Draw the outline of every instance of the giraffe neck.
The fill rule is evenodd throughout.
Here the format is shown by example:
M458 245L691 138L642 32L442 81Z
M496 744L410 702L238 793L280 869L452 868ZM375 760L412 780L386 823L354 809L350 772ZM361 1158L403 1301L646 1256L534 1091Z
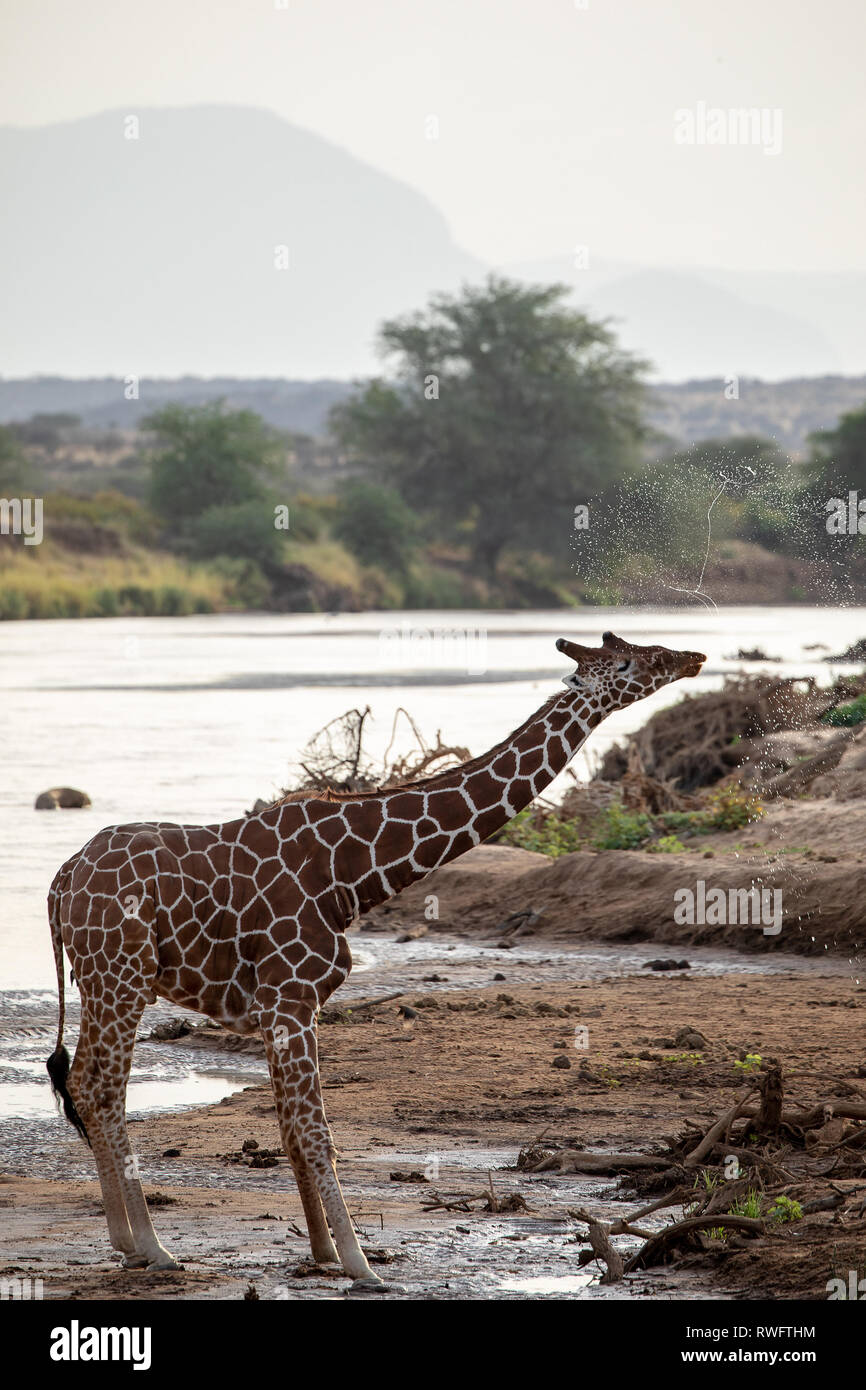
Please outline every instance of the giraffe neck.
M608 712L584 696L567 690L549 700L509 737L485 754L441 775L382 792L349 797L330 803L315 799L282 808L284 812L302 813L318 840L329 846L332 880L337 887L345 889L356 912L365 912L485 840L527 806L561 772Z

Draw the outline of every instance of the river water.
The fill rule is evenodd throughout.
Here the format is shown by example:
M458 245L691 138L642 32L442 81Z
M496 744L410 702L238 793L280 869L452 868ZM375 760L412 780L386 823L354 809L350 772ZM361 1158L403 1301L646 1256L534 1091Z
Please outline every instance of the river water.
M594 646L607 626L626 639L706 652L709 659L699 679L663 691L612 717L596 732L574 766L584 774L612 742L684 692L711 688L742 664L729 658L740 648L758 648L782 661L763 669L829 681L838 669L820 659L866 634L866 609L740 608L655 610L593 609L565 612L284 615L259 614L9 623L0 626L0 698L2 702L3 774L0 792L0 1016L41 1033L55 981L44 896L58 865L103 825L142 819L200 823L231 819L285 785L306 741L329 720L354 707L371 706L370 752L384 754L398 707L407 709L425 735L480 752L504 737L547 698L570 667L553 645L560 634ZM32 1097L37 1061L0 1048L0 1110ZM56 785L80 786L94 802L89 810L45 813L32 809L37 793ZM203 1085L196 1099L213 1100L213 1088ZM142 1107L158 1103L158 1095L141 1095Z

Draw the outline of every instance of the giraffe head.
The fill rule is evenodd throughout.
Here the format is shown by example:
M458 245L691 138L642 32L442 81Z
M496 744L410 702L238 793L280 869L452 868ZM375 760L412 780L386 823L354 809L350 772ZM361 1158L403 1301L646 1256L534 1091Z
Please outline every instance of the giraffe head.
M588 648L561 638L556 643L557 649L576 662L576 670L562 681L569 689L597 704L605 713L625 707L680 678L697 676L706 658L703 653L671 650L661 646L640 646L628 643L611 632L604 632L601 648Z

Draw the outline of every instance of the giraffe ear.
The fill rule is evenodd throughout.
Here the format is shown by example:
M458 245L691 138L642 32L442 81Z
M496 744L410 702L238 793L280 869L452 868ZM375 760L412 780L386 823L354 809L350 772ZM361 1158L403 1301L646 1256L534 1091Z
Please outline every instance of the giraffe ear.
M581 690L585 688L584 681L576 671L570 675L562 678L562 683L568 688L574 690Z

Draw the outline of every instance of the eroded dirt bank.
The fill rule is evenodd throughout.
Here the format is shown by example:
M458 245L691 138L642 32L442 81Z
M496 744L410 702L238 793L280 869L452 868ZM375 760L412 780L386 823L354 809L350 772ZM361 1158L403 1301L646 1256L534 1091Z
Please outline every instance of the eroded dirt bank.
M568 1209L589 1205L608 1220L640 1204L640 1199L617 1200L613 1179L517 1171L517 1153L540 1138L576 1147L652 1151L688 1121L706 1128L734 1101L743 1079L734 1062L750 1051L781 1058L786 1069L809 1072L797 1095L818 1101L826 1091L821 1072L856 1082L866 1074L865 987L852 976L820 973L735 974L706 978L641 971L625 978L526 986L508 984L508 961L498 956L483 987L407 994L418 1018L407 1028L391 1002L321 1027L322 1075L347 1198L380 1273L406 1289L376 1297L515 1298L545 1293L555 1297L827 1297L827 1280L866 1261L866 1222L842 1227L831 1211L810 1215L759 1240L737 1241L677 1272L663 1269L630 1276L610 1291L585 1288L600 1272L577 1261L585 1241ZM186 1264L182 1272L156 1276L120 1270L109 1249L95 1182L47 1179L35 1155L28 1172L7 1173L0 1184L3 1211L0 1277L39 1277L47 1298L241 1298L252 1283L261 1298L343 1297L348 1279L307 1266L300 1205L285 1158L268 1167L247 1167L254 1153L280 1147L269 1089L257 1085L210 1107L138 1120L129 1126L162 1238ZM480 1193L489 1175L499 1199L520 1195L526 1211L425 1211L430 1194ZM707 1045L673 1044L682 1029L699 1029ZM69 1165L80 1163L81 1149L69 1132ZM815 1153L815 1164L832 1167L833 1153ZM189 1047L188 1037L165 1047ZM250 1139L259 1146L239 1157Z
M541 914L536 921L508 927L516 939L557 939L663 943L811 954L839 953L855 959L866 947L866 804L825 802L780 803L746 831L702 837L684 852L656 853L639 850L582 851L557 858L501 846L480 846L362 919L361 934L385 927L389 929L471 932L474 937L498 939L509 916L530 909ZM781 929L765 931L761 924L678 922L676 892L695 888L698 881L725 891L756 887L780 892Z

